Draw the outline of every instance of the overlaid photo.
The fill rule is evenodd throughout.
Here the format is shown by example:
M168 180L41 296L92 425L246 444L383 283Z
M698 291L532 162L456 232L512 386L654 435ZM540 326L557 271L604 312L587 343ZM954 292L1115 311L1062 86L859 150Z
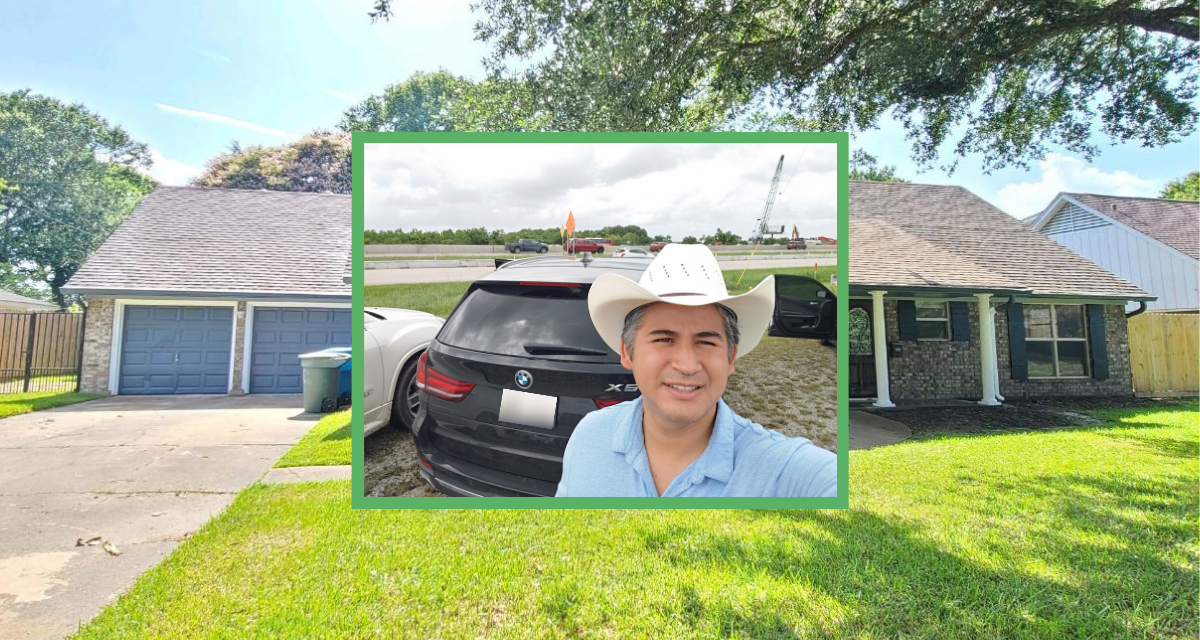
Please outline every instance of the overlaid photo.
M485 497L498 507L532 504L515 498L557 498L536 504L547 507L623 505L697 507L844 506L846 428L838 413L837 283L839 222L845 219L838 179L844 176L845 140L825 135L556 136L458 136L444 142L428 136L361 136L361 204L355 203L362 243L354 265L362 275L354 319L362 318L362 348L361 439L356 405L355 506L429 508L429 498ZM686 498L671 504L634 498ZM437 506L468 505L447 499Z

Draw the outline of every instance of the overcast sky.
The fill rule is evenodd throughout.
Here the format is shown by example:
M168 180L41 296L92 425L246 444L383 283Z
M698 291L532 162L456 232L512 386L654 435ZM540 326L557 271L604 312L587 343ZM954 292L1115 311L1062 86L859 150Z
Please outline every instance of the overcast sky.
M780 188L771 217L771 226L785 225L788 235L795 224L802 236L836 236L836 145L720 143L702 144L619 144L541 143L417 144L377 143L365 145L365 228L369 230L434 230L485 227L489 230L559 227L573 211L577 229L597 230L610 225L639 225L653 235L669 235L675 240L714 233L718 227L748 237L763 209L780 155L785 156Z

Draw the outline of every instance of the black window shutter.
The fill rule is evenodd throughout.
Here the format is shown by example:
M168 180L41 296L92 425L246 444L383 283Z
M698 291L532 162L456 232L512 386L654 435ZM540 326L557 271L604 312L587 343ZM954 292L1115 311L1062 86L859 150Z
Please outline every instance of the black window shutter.
M910 300L901 300L897 302L897 311L899 338L901 340L916 340L918 336L915 301Z
M1106 380L1109 376L1104 313L1104 305L1088 304L1086 308L1087 316L1089 349L1091 357L1091 364L1092 378L1098 380Z
M952 339L955 341L969 341L971 337L971 329L969 321L969 310L968 303L964 302L950 302L950 317L952 333Z
M1011 379L1025 381L1029 379L1026 352L1023 305L1019 303L1014 303L1007 306L1007 314Z

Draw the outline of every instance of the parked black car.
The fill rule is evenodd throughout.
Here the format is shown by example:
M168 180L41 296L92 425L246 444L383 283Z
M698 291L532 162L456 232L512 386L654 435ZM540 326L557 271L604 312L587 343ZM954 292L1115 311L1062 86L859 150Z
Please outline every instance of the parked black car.
M562 455L575 426L589 412L639 396L634 378L595 330L588 313L587 296L593 281L604 273L619 273L638 281L652 259L635 257L618 260L573 260L562 258L534 258L506 263L472 284L421 359L416 377L423 390L412 433L418 451L420 472L435 488L451 496L554 496L562 471Z

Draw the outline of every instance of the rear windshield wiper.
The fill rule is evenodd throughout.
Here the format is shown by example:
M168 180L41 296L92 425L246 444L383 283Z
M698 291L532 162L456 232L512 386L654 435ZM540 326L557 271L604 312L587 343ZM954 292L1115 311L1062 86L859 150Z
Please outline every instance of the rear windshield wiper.
M526 351L532 355L579 355L608 356L608 351L587 348L548 344L531 343L523 345Z

